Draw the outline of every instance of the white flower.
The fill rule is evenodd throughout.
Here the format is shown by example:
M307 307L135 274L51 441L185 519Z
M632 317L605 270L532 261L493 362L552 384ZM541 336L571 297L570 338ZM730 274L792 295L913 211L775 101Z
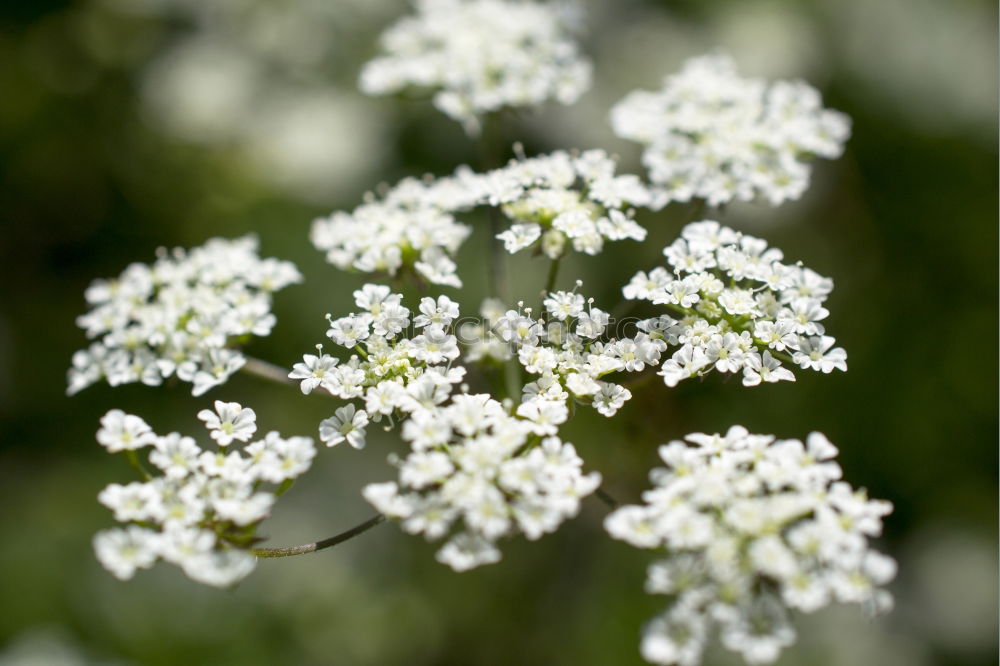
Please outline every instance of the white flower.
M442 295L435 299L428 297L421 298L420 309L421 314L414 318L413 324L416 328L425 327L434 324L444 327L449 326L459 315L459 305L446 296Z
M183 437L178 433L171 433L157 439L155 444L156 450L150 454L150 462L164 472L168 478L179 479L198 469L199 465L198 459L203 452L192 437Z
M122 410L112 409L101 420L101 428L97 434L97 441L112 453L124 450L134 450L155 443L157 438L147 423L137 416L125 414Z
M423 333L412 340L412 354L415 358L428 364L437 364L457 358L460 354L455 336L451 335L439 324L433 324L423 328Z
M705 644L708 624L703 616L682 606L656 617L644 628L640 651L644 659L653 664L691 666L696 666L700 663Z
M483 565L497 563L501 557L500 551L495 547L491 541L473 534L464 533L458 535L452 539L439 550L436 556L438 561L449 566L456 572L463 572Z
M602 383L600 391L594 396L593 403L596 410L601 414L607 417L614 416L617 412L632 396L631 392L627 389L616 384L610 383Z
M711 362L703 348L684 345L669 359L663 363L658 374L664 378L664 383L670 387L676 386L681 380L699 375L700 371Z
M204 554L189 558L181 565L186 575L197 582L217 587L229 587L249 575L256 566L256 557L243 550L232 549L220 550L216 549Z
M349 404L344 407L337 409L335 415L321 422L320 427L320 440L324 442L331 447L346 440L349 445L356 449L365 448L365 429L369 422L367 413L363 410L357 410L353 404Z
M517 252L530 246L541 236L541 227L537 224L532 223L528 224L517 224L513 225L507 230L497 235L497 239L503 241L505 250L512 254Z
M781 366L780 362L773 358L769 351L765 350L761 356L755 352L748 354L745 359L743 382L743 386L752 386L760 384L762 381L772 383L780 381L795 381L795 375L789 370Z
M236 440L244 442L249 441L257 429L255 411L249 408L244 408L236 402L227 403L220 401L214 401L215 411L203 410L198 413L198 418L205 422L206 427L210 432L210 436L221 446L225 446Z
M824 373L829 373L836 369L846 372L846 353L841 347L831 348L836 340L828 335L808 338L800 337L797 342L797 348L792 357L794 362L804 369L810 369L819 370Z
M307 354L303 356L303 362L294 365L292 372L288 375L290 379L302 379L300 387L303 394L308 394L326 380L328 373L339 363L339 359L323 353L319 356Z
M155 531L134 526L123 529L113 529L99 532L94 536L93 544L97 557L103 566L118 578L124 580L131 579L136 570L148 568L154 564L159 554L159 536Z
M114 512L115 519L121 522L142 521L147 520L150 516L150 504L154 499L155 489L144 483L133 482L127 485L111 484L99 493L98 498L99 502Z

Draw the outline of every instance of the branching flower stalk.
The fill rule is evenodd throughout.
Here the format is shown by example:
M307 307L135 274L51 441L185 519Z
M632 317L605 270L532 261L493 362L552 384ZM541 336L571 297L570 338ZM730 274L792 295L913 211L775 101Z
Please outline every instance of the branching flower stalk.
M250 553L259 558L278 558L305 554L329 548L355 537L384 522L386 518L383 514L378 514L352 528L334 536L311 543L298 546L266 548L250 548Z
M767 82L737 76L733 62L721 53L691 60L657 92L633 91L611 111L612 128L621 136L642 144L647 175L623 174L605 150L562 151L498 162L500 113L550 101L571 104L589 84L590 67L573 40L576 24L549 5L526 0L415 0L415 14L385 32L380 55L361 72L361 88L375 95L419 88L432 92L435 106L477 138L483 159L478 172L465 165L442 177L408 178L367 196L358 207L313 220L309 240L336 268L372 276L354 294L353 312L327 314L329 349L320 344L289 370L242 353L245 344L273 329L272 297L303 278L292 263L258 257L256 239L212 240L194 250L160 250L153 264L131 264L114 280L98 280L85 292L89 310L77 320L92 343L73 357L67 380L70 395L98 381L158 385L171 376L190 383L196 396L221 387L236 370L333 399L330 416L309 427L328 448L363 450L373 422L397 433L406 451L387 455L392 477L360 491L378 514L338 535L299 546L263 547L257 532L273 506L318 455L312 438L268 433L257 439L255 411L221 399L198 413L209 442L176 433L158 435L141 417L113 409L103 416L96 440L111 453L123 453L142 481L106 486L98 498L122 525L94 536L96 557L122 580L160 560L176 564L193 580L225 588L248 576L259 558L287 557L332 548L386 521L441 544L436 559L458 572L498 562L506 538L540 539L574 517L591 494L612 509L604 524L609 536L662 555L650 568L646 591L667 596L666 610L645 627L639 651L652 664L699 664L711 631L750 664L772 662L795 638L790 611L811 612L836 600L887 609L895 562L870 547L892 507L843 482L834 447L818 432L799 442L732 428L724 435L693 434L663 446L642 505L622 506L600 487L602 477L560 433L577 411L588 408L614 419L636 392L666 389L648 385L655 373L666 387L714 372L740 376L744 388L794 380L798 371L847 371L847 354L826 331L833 282L760 239L714 220L729 200L779 203L800 196L810 181L810 158L839 156L851 127L845 115L823 108L818 92L803 82ZM559 270L570 251L596 258L608 242L644 242L662 207L690 201L691 219L663 251L664 265L638 271L607 310L583 293L583 279L559 290ZM479 304L462 302L460 271L461 248L484 208L490 243L486 267L489 297ZM547 260L543 288L520 296L511 289L506 263ZM400 289L410 281L419 298L406 303ZM637 305L645 318L624 318Z

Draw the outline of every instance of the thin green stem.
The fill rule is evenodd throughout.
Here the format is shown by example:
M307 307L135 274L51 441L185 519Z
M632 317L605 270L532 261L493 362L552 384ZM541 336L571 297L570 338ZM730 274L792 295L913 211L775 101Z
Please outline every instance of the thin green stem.
M519 404L521 400L522 385L521 381L520 364L515 353L515 357L504 363L504 370L505 389L508 397L513 400L515 405Z
M145 481L149 481L153 478L149 471L144 467L139 459L138 455L134 449L126 449L125 452L126 458L130 466L134 468Z
M690 219L692 222L700 220L705 212L707 207L706 200L701 198L695 200L690 215Z
M559 257L551 260L548 272L544 291L546 294L550 293L554 290L562 257Z
M488 229L487 248L489 258L488 267L488 287L490 294L498 298L509 305L511 301L511 293L508 280L505 251L496 236L502 232L504 227L501 211L495 205L488 208L489 225ZM500 167L502 162L503 146L503 131L500 113L492 113L483 117L481 134L478 138L477 144L480 160L480 169L484 172Z
M615 509L621 504L601 488L597 488L594 493L594 495L611 509Z
M503 230L503 223L499 209L491 206L488 210L489 227L488 249L489 253L488 278L489 289L491 294L502 301L506 305L510 305L512 297L507 272L505 251L497 237Z
M297 546L273 548L253 548L249 552L259 558L272 558L294 556L319 551L339 544L363 533L385 521L386 517L380 513L368 520L340 534L312 543Z

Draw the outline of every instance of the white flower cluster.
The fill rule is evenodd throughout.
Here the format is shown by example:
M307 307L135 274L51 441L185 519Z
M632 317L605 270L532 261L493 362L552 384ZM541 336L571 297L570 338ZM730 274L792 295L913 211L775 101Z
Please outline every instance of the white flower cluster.
M576 292L557 291L548 294L544 300L545 315L533 320L530 309L523 311L509 310L492 326L496 336L513 347L522 367L538 378L524 386L522 400L517 409L518 414L532 419L544 414L554 427L567 420L569 401L592 405L603 416L612 417L633 395L624 386L601 379L615 372L640 372L648 366L655 367L667 346L663 339L641 332L634 337L602 341L610 322L609 314L594 306L593 301Z
M326 254L327 261L343 270L396 274L402 270L410 270L431 283L461 288L454 259L459 248L471 232L471 228L455 219L455 214L481 206L500 206L513 225L498 236L510 253L538 246L548 258L561 258L569 244L574 250L593 255L601 251L605 241L644 240L647 231L633 220L633 207L659 208L664 204L663 198L649 189L633 174L616 175L616 162L600 149L577 154L560 151L548 155L510 161L508 165L479 175L462 166L452 176L425 180L406 178L377 199L371 199L350 213L338 212L313 221L310 238L315 247Z
M714 369L728 374L742 371L744 386L796 378L778 359L825 373L846 369L846 351L833 345L836 339L826 335L822 322L830 312L822 306L834 283L803 266L782 264L783 254L778 248L768 248L767 241L737 232L712 220L690 223L682 231L681 237L663 251L673 271L660 267L637 273L622 292L627 299L642 299L664 305L682 317L678 320L665 315L639 323L642 329L672 345L682 345L662 365L659 373L669 387L684 379L704 375Z
M634 221L632 207L660 208L666 200L646 187L637 176L629 174L615 175L617 163L602 150L589 150L579 154L557 151L548 155L519 160L485 175L486 204L500 206L513 225L498 236L509 253L537 247L549 258L556 259L563 255L568 242L575 251L591 255L601 252L605 241L633 240L644 241L647 231Z
M360 85L363 92L374 95L394 93L410 88L434 90L434 106L462 124L471 135L479 132L479 116L508 107L534 106L552 99L564 104L572 104L590 86L591 66L579 53L565 17L554 6L527 0L415 0L417 15L401 19L384 33L381 40L385 54L369 62L361 72Z
M159 558L177 565L193 580L215 586L228 586L247 576L255 566L256 558L247 550L255 541L256 528L269 513L278 493L309 468L316 451L311 438L302 437L283 438L276 432L269 432L264 438L246 445L241 451L225 449L235 440L247 443L257 430L255 412L236 403L215 402L215 410L202 410L198 415L221 448L214 450L201 449L193 438L174 433L158 437L142 418L113 409L102 418L97 440L110 452L126 451L142 470L135 451L150 446L149 462L161 473L142 482L108 485L98 496L99 501L114 512L115 519L128 526L99 532L94 539L94 549L102 565L120 579L130 579L137 569L150 568ZM278 486L276 491L260 490L263 483Z
M509 416L500 403L486 395L455 395L448 404L417 410L403 426L402 436L411 444L412 452L399 465L399 482L370 484L362 491L366 499L384 515L401 521L402 528L413 535L421 533L429 540L437 540L455 532L436 555L438 560L460 572L501 559L496 540L519 532L533 540L555 530L564 520L577 514L581 498L593 492L600 483L599 473L582 474L582 462L572 445L550 435L547 423Z
M455 287L462 287L453 259L459 248L471 232L471 228L455 219L453 212L470 209L480 200L480 178L467 169L459 169L453 177L440 178L429 182L411 178L403 180L377 200L373 197L349 213L335 212L327 217L313 220L309 239L317 249L325 253L327 261L342 270L354 270L369 273L380 272L395 275L402 270L411 270L431 283Z
M885 610L893 603L889 593L879 588L895 577L895 561L870 549L868 540L881 534L882 519L893 508L887 501L871 500L842 481L835 448L821 433L811 433L804 444L798 440L777 440L771 435L751 435L745 428L734 426L724 435L694 434L660 447L660 456L667 466L650 473L655 488L643 494L645 505L622 507L607 517L605 528L614 537L641 548L665 548L669 555L649 568L646 591L672 597L669 609L646 626L640 649L646 660L658 664L698 665L710 630L717 624L722 644L752 664L773 662L796 637L786 609L814 612L835 600Z
M809 184L810 168L806 161L813 157L838 158L850 133L850 118L839 112L823 108L819 91L802 81L766 81L738 76L732 59L719 53L688 60L679 73L666 77L661 91L633 91L611 110L611 125L618 136L644 144L643 161L653 182L663 186L671 200L703 199L713 206L735 200L747 201L762 196L774 205L800 197Z
M161 249L153 265L133 263L116 279L94 281L84 294L92 310L76 319L90 339L100 339L74 355L68 375L68 394L73 394L104 378L113 386L139 381L147 385L158 385L171 375L193 384L192 394L197 396L224 382L246 362L235 346L252 336L267 336L277 320L271 312L271 293L302 280L294 264L272 258L262 259L257 255L257 240L251 235L236 240L214 239L190 251Z
M358 450L365 445L365 429L370 420L378 421L399 412L406 414L443 403L448 399L453 385L461 382L465 375L465 368L449 366L460 354L456 338L451 331L453 322L459 315L458 305L446 296L421 298L418 315L412 317L413 333L408 332L411 324L410 311L402 305L402 297L383 285L367 284L354 293L356 305L362 311L337 319L329 317L330 327L327 334L336 344L359 352L344 363L320 350L319 355L305 355L303 363L296 364L288 377L300 380L303 394L319 387L344 400L363 399L365 408L358 410L353 403L336 410L335 415L320 423L320 439L330 447L345 441Z

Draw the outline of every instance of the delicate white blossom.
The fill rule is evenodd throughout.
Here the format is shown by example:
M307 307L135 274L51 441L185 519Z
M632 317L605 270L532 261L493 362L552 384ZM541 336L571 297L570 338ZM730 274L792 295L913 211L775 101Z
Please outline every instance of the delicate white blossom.
M118 409L112 409L100 420L101 428L97 431L96 440L111 453L142 448L155 442L156 436L149 425L138 416L128 414Z
M450 402L414 411L402 434L414 450L400 463L399 482L369 484L362 493L381 513L400 521L403 530L434 541L452 535L438 552L437 559L459 572L500 560L500 553L495 544L499 538L520 533L533 540L556 529L562 522L578 513L581 498L593 492L601 481L598 473L582 474L582 463L573 446L554 436L540 437L536 421L509 415L497 401L484 394L456 394Z
M698 197L716 206L734 199L744 201L762 197L776 205L786 200L799 198L809 184L810 157L838 158L850 133L850 119L840 112L824 109L818 90L801 81L781 81L771 82L738 76L733 59L720 53L689 59L678 73L665 77L661 91L633 91L611 110L611 123L616 135L644 145L643 161L653 182L662 186L670 200L685 201Z
M452 331L452 324L459 318L459 305L445 296L422 298L419 313L411 322L409 309L402 304L402 297L386 286L369 283L353 293L359 311L336 319L328 315L330 326L327 334L335 344L355 352L343 362L320 351L321 356L305 355L303 363L296 364L288 377L301 380L302 392L307 393L319 387L337 398L364 401L364 409L352 403L338 409L320 424L320 439L331 447L344 441L357 450L364 447L367 426L386 417L403 416L447 401L453 386L464 380L465 368L450 366L460 354L457 338Z
M679 347L661 363L659 373L668 387L715 370L724 373L742 372L744 386L795 380L795 376L781 361L826 373L836 370L846 371L846 352L825 335L824 321L830 313L822 305L834 287L832 281L799 264L784 264L782 251L769 247L764 240L739 233L710 219L686 225L677 240L663 250L670 270L658 266L648 273L639 271L622 291L627 299L646 300L667 307L673 316L665 315L643 321L638 326L654 340Z
M555 6L530 0L414 0L416 14L401 19L382 35L381 42L384 54L369 62L361 72L360 87L366 94L380 95L411 88L434 91L434 105L448 116L463 123L468 133L477 134L480 128L480 116L507 107L535 106L551 99L567 105L573 102L590 86L591 66L580 54L574 41L568 15Z
M591 405L604 416L612 417L632 395L628 389L607 379L614 372L641 372L648 365L657 365L667 344L640 331L634 338L606 336L611 321L608 314L594 305L594 301L576 292L556 291L547 294L543 302L546 311L535 320L530 310L510 310L492 326L493 335L510 345L522 367L535 378L523 387L518 414L533 421L538 435L554 434L557 427L568 418L568 406L571 402Z
M643 242L647 231L633 219L634 208L659 208L665 203L661 196L647 187L633 174L616 174L617 163L602 150L590 150L579 154L559 151L547 155L511 161L508 165L484 175L487 205L498 205L513 225L498 236L509 253L536 247L550 259L558 259L569 248L590 255L600 254L606 241L634 240Z
M157 386L172 375L193 385L192 394L197 396L224 382L246 362L236 347L251 336L267 336L277 321L271 310L271 294L302 279L298 271L291 262L258 258L256 239L250 235L236 240L214 239L191 251L159 249L157 261L151 265L133 263L116 279L94 281L84 294L92 310L77 318L77 323L95 343L75 354L68 375L68 394L73 394L104 378L113 386L134 382Z
M367 413L363 410L357 410L353 404L349 404L344 407L337 409L335 415L321 422L319 431L321 440L331 447L346 440L349 445L356 449L365 448L365 429L369 422Z
M892 508L889 502L874 500L840 480L842 471L834 459L838 450L820 433L811 433L805 442L749 433L746 429L735 425L724 435L694 434L661 447L659 453L666 467L652 471L653 489L643 493L644 505L620 507L605 520L607 532L639 548L664 548L666 557L650 566L646 586L649 593L670 595L670 607L646 627L640 652L652 664L699 664L709 628L717 624L722 644L752 664L773 662L795 637L787 611L813 612L834 601L864 604L882 611L891 606L891 595L881 588L895 576L895 561L870 549L869 540L881 535L882 519Z
M455 216L483 206L498 207L512 225L497 236L510 253L537 247L549 258L560 258L568 248L591 255L600 253L606 241L644 240L647 231L633 219L635 208L659 209L665 202L664 197L630 174L616 174L616 162L602 150L591 150L578 154L559 151L543 156L513 160L507 165L482 174L461 166L452 176L422 179L407 178L381 193L379 197L372 196L350 213L336 212L312 222L310 238L315 247L326 254L327 261L344 270L394 275L409 269L428 282L453 287L463 286L456 272L455 255L472 230Z
M235 402L226 403L221 401L215 401L214 405L215 411L205 409L200 411L197 416L203 421L210 432L210 436L221 446L225 446L236 440L247 442L257 430L255 413L253 409L243 407Z
M148 461L162 474L146 477L146 481L108 485L97 497L125 527L101 531L94 538L94 549L102 565L120 579L130 579L137 569L150 567L160 558L177 565L193 580L215 586L229 586L252 572L256 559L247 549L253 544L256 527L269 514L278 493L260 488L262 484L287 484L309 468L316 451L311 439L303 437L282 438L277 432L269 432L264 439L246 445L241 452L233 446L212 451L200 448L193 438L174 433L157 437L139 417L112 410L103 420L98 437L111 451L153 446ZM212 435L219 446L249 439L256 427L251 409L216 401L216 411L204 410L197 415L212 427ZM119 447L122 431L141 432L141 445ZM225 423L236 424L232 431L227 431Z

